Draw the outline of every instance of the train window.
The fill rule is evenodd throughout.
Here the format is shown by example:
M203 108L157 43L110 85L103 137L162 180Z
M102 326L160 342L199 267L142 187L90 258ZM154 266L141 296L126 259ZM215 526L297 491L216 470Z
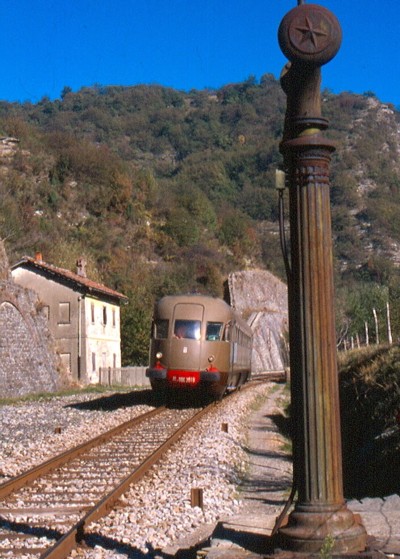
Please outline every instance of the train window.
M168 333L169 321L166 319L159 319L154 322L153 338L158 339L165 339L168 337Z
M206 341L219 341L221 340L221 336L223 323L217 322L209 322L207 323L206 334Z
M199 340L200 336L201 322L194 320L176 320L174 327L174 337L180 339L182 338L187 339L192 339Z

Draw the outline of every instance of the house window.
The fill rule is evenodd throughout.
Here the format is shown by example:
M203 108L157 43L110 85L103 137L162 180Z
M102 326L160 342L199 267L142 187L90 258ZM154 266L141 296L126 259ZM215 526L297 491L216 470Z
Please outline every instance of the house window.
M117 356L114 352L113 355L113 367L115 370L117 361Z
M70 324L70 303L68 302L60 302L59 305L59 324Z
M114 309L112 309L112 325L115 329L116 325L116 310Z
M63 353L59 355L61 356L60 357L62 365L65 369L67 372L71 372L71 354L69 353Z
M91 323L94 324L95 322L95 310L94 303L91 303Z
M105 306L103 306L103 324L106 325L107 323L107 307Z
M92 372L95 373L96 371L96 353L94 352L92 352Z
M43 313L47 320L50 320L50 307L48 305L44 305L42 309L42 313Z

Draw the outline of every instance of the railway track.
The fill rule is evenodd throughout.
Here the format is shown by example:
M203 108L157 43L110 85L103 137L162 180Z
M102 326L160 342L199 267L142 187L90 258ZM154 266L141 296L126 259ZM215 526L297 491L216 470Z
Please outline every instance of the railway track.
M276 382L285 382L289 379L290 373L286 368L285 370L281 370L269 371L262 373L253 373L251 377L251 381L260 382L269 382L267 381Z
M0 558L23 558L58 559L65 558L85 537L85 530L90 523L108 514L120 497L130 485L138 481L172 444L215 404L210 405L200 410L157 408L125 423L38 466L0 485Z

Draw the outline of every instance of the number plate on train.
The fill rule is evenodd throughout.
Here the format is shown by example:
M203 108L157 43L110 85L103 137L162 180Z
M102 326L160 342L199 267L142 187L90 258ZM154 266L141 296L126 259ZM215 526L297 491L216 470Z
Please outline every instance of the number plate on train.
M198 371L192 371L177 370L173 371L168 371L168 380L173 384L179 385L184 386L182 385L190 386L197 385L200 379L200 375Z
M196 379L197 380L195 376L184 376L186 377L180 376L173 376L172 379L173 382L175 382L187 384L192 384L196 383Z

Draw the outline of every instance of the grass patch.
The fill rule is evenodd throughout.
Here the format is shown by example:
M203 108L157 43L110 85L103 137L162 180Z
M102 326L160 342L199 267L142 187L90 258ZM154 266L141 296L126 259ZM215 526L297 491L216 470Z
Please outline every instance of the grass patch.
M42 401L47 401L56 398L72 396L84 394L103 394L111 392L113 393L117 392L122 393L130 392L141 389L141 387L125 387L117 385L105 386L96 384L81 388L82 387L76 387L54 392L42 392L23 396L16 398L0 398L0 405L15 405L23 403Z
M367 348L344 353L339 356L340 369L339 376L342 434L344 477L345 492L349 497L382 496L397 492L400 473L400 425L398 424L400 408L400 349L398 345Z
M398 492L398 481L400 477L400 346L396 344L391 346L372 346L358 350L343 352L338 355L341 417L344 485L344 491L347 498L355 497L359 498L389 495ZM287 440L284 447L285 452L292 453L290 426L291 417L290 398L289 394L283 398L281 407L285 421L276 422L280 432Z

